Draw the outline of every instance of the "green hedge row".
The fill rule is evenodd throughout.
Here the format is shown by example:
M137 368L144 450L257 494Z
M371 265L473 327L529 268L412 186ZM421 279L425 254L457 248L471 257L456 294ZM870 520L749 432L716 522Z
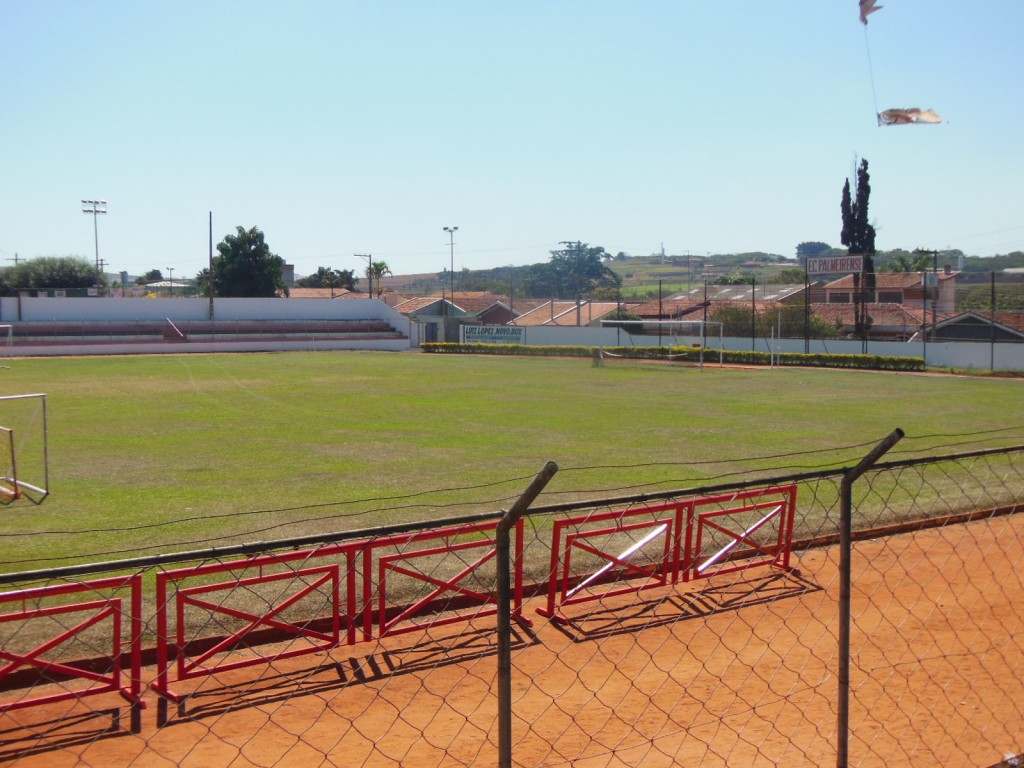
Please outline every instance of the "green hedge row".
M917 357L896 357L855 354L821 354L781 353L774 356L777 365L900 371L921 371L925 369L924 359ZM522 356L595 357L598 348L583 346L540 346L501 344L423 343L420 350L429 353L509 355ZM653 347L622 347L604 348L608 354L630 359L669 359L696 362L700 361L700 349L689 347ZM767 366L771 364L771 356L768 352L746 351L720 351L706 348L704 352L704 364L715 364L720 359L729 364Z

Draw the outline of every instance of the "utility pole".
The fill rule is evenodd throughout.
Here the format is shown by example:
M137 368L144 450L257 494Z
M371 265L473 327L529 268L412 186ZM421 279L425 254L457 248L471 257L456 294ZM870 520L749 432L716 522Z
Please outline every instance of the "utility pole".
M98 232L97 219L98 215L107 215L107 200L82 200L82 212L94 215L94 230L95 252L96 268L98 272L100 268L100 262L98 252Z
M922 255L931 256L933 264L933 284L927 292L931 292L932 304L932 326L931 330L933 334L937 323L937 306L939 294L939 282L937 264L938 250L915 249L914 253ZM928 312L926 306L924 311Z

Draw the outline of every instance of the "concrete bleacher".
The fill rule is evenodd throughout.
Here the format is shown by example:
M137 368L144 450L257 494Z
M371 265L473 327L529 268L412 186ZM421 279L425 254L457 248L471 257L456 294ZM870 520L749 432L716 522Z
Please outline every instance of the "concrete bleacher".
M412 344L412 326L409 320L377 300L330 302L315 300L218 299L214 312L207 300L19 299L0 299L0 324L11 325L13 355L157 353L175 351L251 351L298 349L408 349ZM129 312L142 316L128 317Z
M404 338L404 334L385 322L377 320L347 320L343 321L251 321L197 322L139 321L132 323L101 323L93 322L73 323L37 321L11 323L13 344L51 342L100 343L125 340L178 342L193 340L214 340L224 337L233 339L278 337L291 339L302 338Z

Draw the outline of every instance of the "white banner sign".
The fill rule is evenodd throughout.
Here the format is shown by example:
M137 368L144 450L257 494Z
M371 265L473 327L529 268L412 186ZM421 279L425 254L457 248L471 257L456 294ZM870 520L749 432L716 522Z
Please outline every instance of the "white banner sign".
M462 329L463 335L463 343L513 344L522 344L524 328L513 326L485 326L463 325Z
M863 255L848 255L835 257L813 257L807 259L807 274L835 274L858 273L863 272Z

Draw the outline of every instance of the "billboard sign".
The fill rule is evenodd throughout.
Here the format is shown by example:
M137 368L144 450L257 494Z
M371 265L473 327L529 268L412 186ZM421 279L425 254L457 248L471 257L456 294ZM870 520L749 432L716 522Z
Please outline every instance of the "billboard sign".
M812 275L844 274L864 272L864 259L862 255L851 254L846 256L830 257L808 257L807 262L807 274Z

